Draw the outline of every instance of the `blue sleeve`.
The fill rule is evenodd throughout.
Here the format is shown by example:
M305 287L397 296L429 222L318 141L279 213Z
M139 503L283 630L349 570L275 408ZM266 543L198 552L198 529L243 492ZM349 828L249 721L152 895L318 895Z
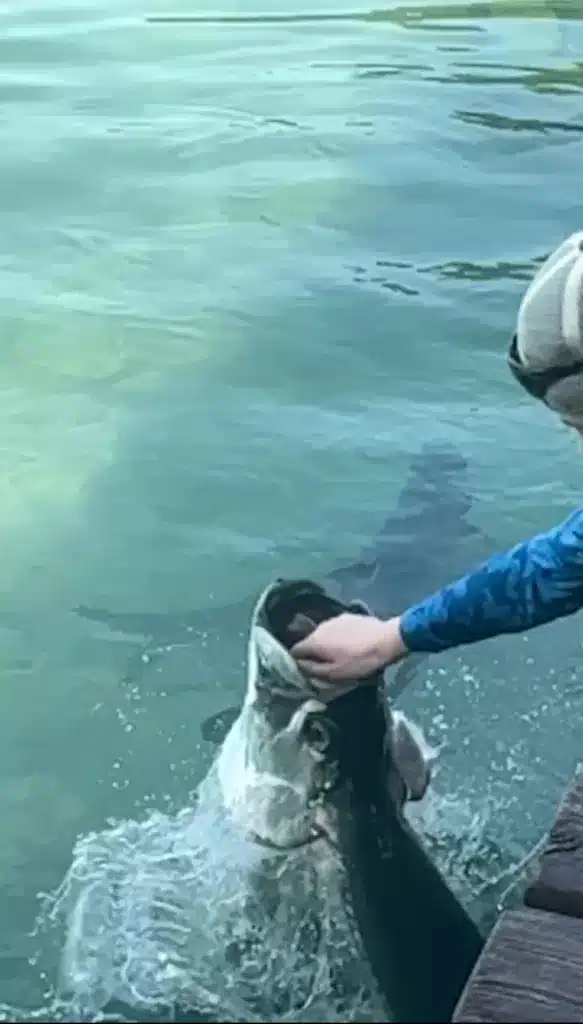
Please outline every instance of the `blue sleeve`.
M411 608L402 616L400 626L404 642L411 652L435 652L473 643L499 634L524 631L578 611L583 607L583 509L579 509L561 525L513 548L505 554L495 556L473 572Z

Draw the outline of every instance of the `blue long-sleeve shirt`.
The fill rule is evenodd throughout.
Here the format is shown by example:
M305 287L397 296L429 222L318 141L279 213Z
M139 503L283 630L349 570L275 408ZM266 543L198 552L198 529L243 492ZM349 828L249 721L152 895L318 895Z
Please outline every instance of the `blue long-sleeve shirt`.
M499 634L521 632L573 613L583 608L583 509L579 509L559 526L511 549L507 553L495 556L471 573L410 608L401 618L401 630L404 642L411 652L435 652L473 643Z

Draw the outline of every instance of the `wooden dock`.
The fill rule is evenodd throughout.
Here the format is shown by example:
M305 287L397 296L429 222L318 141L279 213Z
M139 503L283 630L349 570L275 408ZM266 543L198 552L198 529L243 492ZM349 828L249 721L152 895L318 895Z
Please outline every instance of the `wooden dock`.
M557 817L535 872L525 891L523 906L503 913L492 932L458 1003L453 1018L454 1024L496 1024L501 1021L507 1024L583 1024L583 763L559 806Z

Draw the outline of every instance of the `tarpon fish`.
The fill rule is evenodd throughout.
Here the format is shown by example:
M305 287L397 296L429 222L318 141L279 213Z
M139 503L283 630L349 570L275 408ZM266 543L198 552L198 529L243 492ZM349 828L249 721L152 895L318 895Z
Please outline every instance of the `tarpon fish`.
M395 511L388 517L374 542L352 563L331 572L322 582L329 592L343 602L360 598L377 616L388 617L398 613L472 567L492 552L494 546L468 518L472 503L467 484L467 462L453 446L428 444L412 460L408 479L398 499ZM204 656L206 660L225 656L224 637L245 634L253 606L253 598L231 605L205 608L185 613L124 613L83 605L76 609L80 616L108 629L113 634L136 638L137 648L126 669L123 680L127 684L143 684L146 689L154 678L148 674L153 665L157 670L156 690L171 693L196 690L196 660ZM423 655L414 655L389 676L389 692L394 700L415 676ZM207 720L202 727L204 739L221 741L239 712L239 708L229 708ZM178 680L169 680L169 671L164 671L164 657L170 650L185 647L193 652L193 663ZM239 667L240 654L233 649L233 676Z
M301 850L320 870L333 851L343 878L345 907L360 937L363 951L386 1007L387 1019L438 1024L450 1020L457 1001L483 945L482 935L427 853L405 814L406 802L423 798L430 781L434 754L418 727L388 705L382 673L362 682L328 685L305 678L288 651L321 622L348 609L367 615L369 609L360 601L345 605L314 581L277 581L264 591L253 612L248 649L248 683L242 706L223 743L213 769L224 805L233 822L269 856L292 858ZM262 1019L277 1019L264 1006Z

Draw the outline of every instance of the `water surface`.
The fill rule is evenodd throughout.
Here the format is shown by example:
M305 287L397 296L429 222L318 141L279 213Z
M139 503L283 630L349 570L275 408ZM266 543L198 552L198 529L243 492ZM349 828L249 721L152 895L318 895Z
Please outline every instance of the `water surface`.
M77 834L104 829L109 818L143 817L151 809L187 806L203 770L199 722L242 693L245 622L225 621L221 644L186 661L198 690L168 697L127 694L118 684L138 640L100 632L73 613L78 604L152 613L227 605L259 590L274 574L321 574L359 553L395 503L411 456L427 438L454 442L469 460L475 504L472 516L497 549L553 524L579 502L580 452L568 434L518 392L505 370L503 354L521 292L536 265L566 233L581 227L583 29L575 2L385 5L385 9L320 0L303 11L290 1L269 10L255 0L196 8L178 0L171 13L198 16L196 24L147 20L170 12L155 3L24 0L1 8L0 88L3 116L0 186L4 245L0 273L3 361L0 410L1 700L0 998L11 1021L50 1004L57 952L46 938L29 937L40 891L53 890L68 869ZM431 827L461 838L475 818L510 859L520 857L545 827L580 751L580 623L576 620L442 657L422 672L404 700L437 738L448 738Z

